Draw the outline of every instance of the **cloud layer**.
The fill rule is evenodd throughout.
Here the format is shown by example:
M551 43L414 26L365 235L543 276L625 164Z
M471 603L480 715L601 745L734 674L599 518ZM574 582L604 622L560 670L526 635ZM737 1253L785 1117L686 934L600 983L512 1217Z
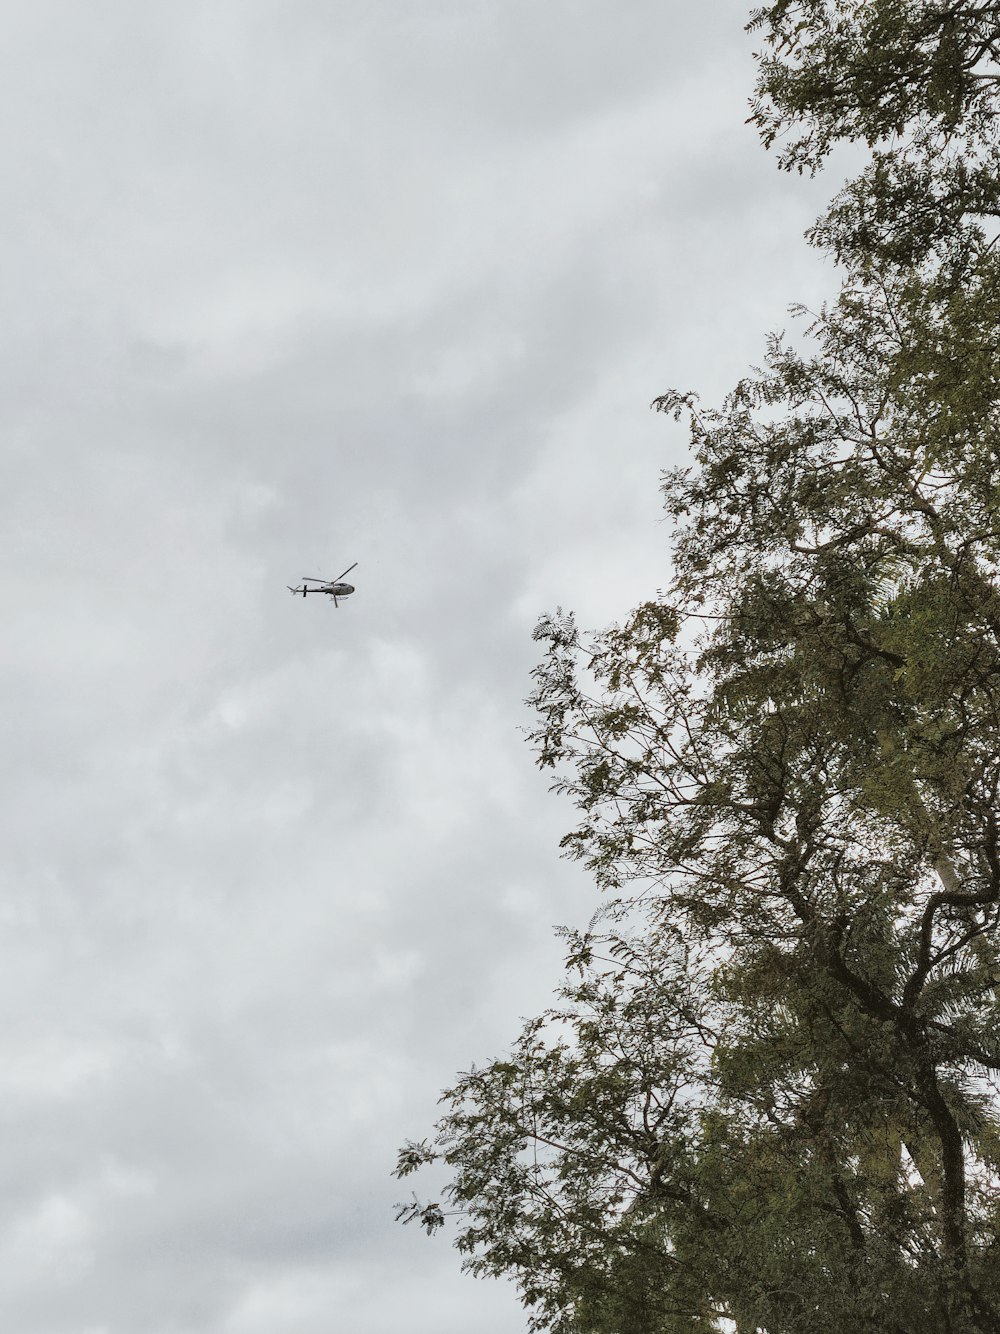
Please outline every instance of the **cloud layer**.
M668 533L659 522L658 471L681 459L682 435L645 406L672 383L719 395L755 357L789 301L821 296L832 278L798 240L827 189L779 176L742 123L753 72L738 6L514 0L218 0L37 2L4 6L0 375L5 465L1 533L5 633L0 660L6 743L0 994L0 1324L18 1334L391 1334L514 1334L525 1322L508 1288L464 1279L447 1247L392 1225L390 1168L401 1137L423 1134L452 1072L497 1053L556 983L560 956L549 925L589 917L594 893L555 848L572 815L546 789L521 738L536 614L558 602L601 625L666 582ZM284 585L357 562L357 596L344 608L289 598Z

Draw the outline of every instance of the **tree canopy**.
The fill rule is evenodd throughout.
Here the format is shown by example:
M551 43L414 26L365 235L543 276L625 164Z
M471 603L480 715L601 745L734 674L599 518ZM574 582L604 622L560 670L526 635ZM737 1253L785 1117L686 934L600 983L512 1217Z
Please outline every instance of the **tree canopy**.
M997 114L1000 85L1000 4L995 0L781 0L753 11L749 28L764 39L751 118L767 147L776 147L784 169L815 171L838 143L862 142L871 150L871 163L858 179L848 184L815 230L814 239L850 261L912 266L931 252L966 247L1000 218L1000 153Z
M935 148L961 134L964 152L994 139L1000 58L1000 4L993 0L778 0L752 12L748 29L763 34L766 48L759 56L759 80L752 117L769 149L789 133L799 135L781 146L782 166L815 169L837 141L862 141L872 148L893 141Z
M544 617L535 632L544 652L533 690L538 758L581 814L563 847L585 862L608 897L589 931L567 934L567 978L551 1011L528 1023L510 1055L458 1078L431 1139L404 1146L398 1175L442 1159L451 1175L442 1200L401 1209L432 1231L457 1211L457 1244L474 1272L516 1276L534 1328L565 1334L828 1334L962 1334L1000 1330L1000 444L1000 267L978 195L941 208L942 181L992 162L1000 4L781 0L751 17L766 39L754 117L768 145L792 130L783 163L813 169L839 138L870 144L873 163L833 208L873 216L905 178L907 206L875 243L827 219L815 233L846 265L839 299L810 317L801 343L771 338L765 363L712 410L687 393L666 393L654 406L690 423L693 465L666 475L663 493L675 530L671 585L606 633L586 635L563 613ZM886 140L906 139L891 166Z

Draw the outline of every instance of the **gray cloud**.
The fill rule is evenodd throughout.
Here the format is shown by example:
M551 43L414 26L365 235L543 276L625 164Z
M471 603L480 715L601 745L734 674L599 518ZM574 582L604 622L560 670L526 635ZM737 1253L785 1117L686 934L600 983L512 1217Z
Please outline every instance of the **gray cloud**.
M602 624L667 580L667 533L659 522L658 471L681 457L682 434L645 406L671 383L718 393L740 374L791 299L819 299L831 276L796 240L830 187L779 177L742 123L752 70L739 12L694 5L393 0L43 3L3 6L0 393L5 469L0 540L6 630L0 663L7 764L0 821L0 1324L20 1334L313 1334L330 1329L515 1332L525 1323L508 1287L464 1279L447 1248L392 1225L394 1147L426 1129L453 1071L498 1053L557 982L560 952L548 925L590 916L594 892L555 847L572 814L546 793L521 737L536 614L559 602ZM284 584L357 561L358 595L343 609L289 598Z

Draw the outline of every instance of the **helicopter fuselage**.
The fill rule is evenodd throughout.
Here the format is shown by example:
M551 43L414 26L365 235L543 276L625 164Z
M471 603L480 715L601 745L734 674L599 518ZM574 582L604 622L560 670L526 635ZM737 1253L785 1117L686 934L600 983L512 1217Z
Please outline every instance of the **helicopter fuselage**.
M307 596L309 592L326 594L338 598L346 597L355 592L355 586L344 583L337 583L329 585L320 585L310 588L304 586L295 592L301 591L303 596Z

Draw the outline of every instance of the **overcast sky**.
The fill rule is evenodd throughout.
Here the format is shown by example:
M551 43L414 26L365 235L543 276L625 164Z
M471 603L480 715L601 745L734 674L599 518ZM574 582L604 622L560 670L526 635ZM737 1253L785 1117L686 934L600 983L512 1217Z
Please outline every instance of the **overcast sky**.
M509 1287L465 1278L448 1243L393 1224L395 1147L430 1130L438 1092L458 1070L498 1055L559 982L560 951L550 926L589 919L595 891L556 851L573 813L546 789L522 737L537 614L558 604L601 626L666 583L669 531L660 518L659 470L682 459L684 433L647 405L671 385L716 398L754 361L790 302L831 294L835 277L799 238L836 183L781 176L744 123L753 74L743 3L661 0L0 0L0 212L4 791L0 859L0 1329L26 1334L520 1334L526 1323ZM286 593L304 575L334 575L356 560L357 594L341 608Z

